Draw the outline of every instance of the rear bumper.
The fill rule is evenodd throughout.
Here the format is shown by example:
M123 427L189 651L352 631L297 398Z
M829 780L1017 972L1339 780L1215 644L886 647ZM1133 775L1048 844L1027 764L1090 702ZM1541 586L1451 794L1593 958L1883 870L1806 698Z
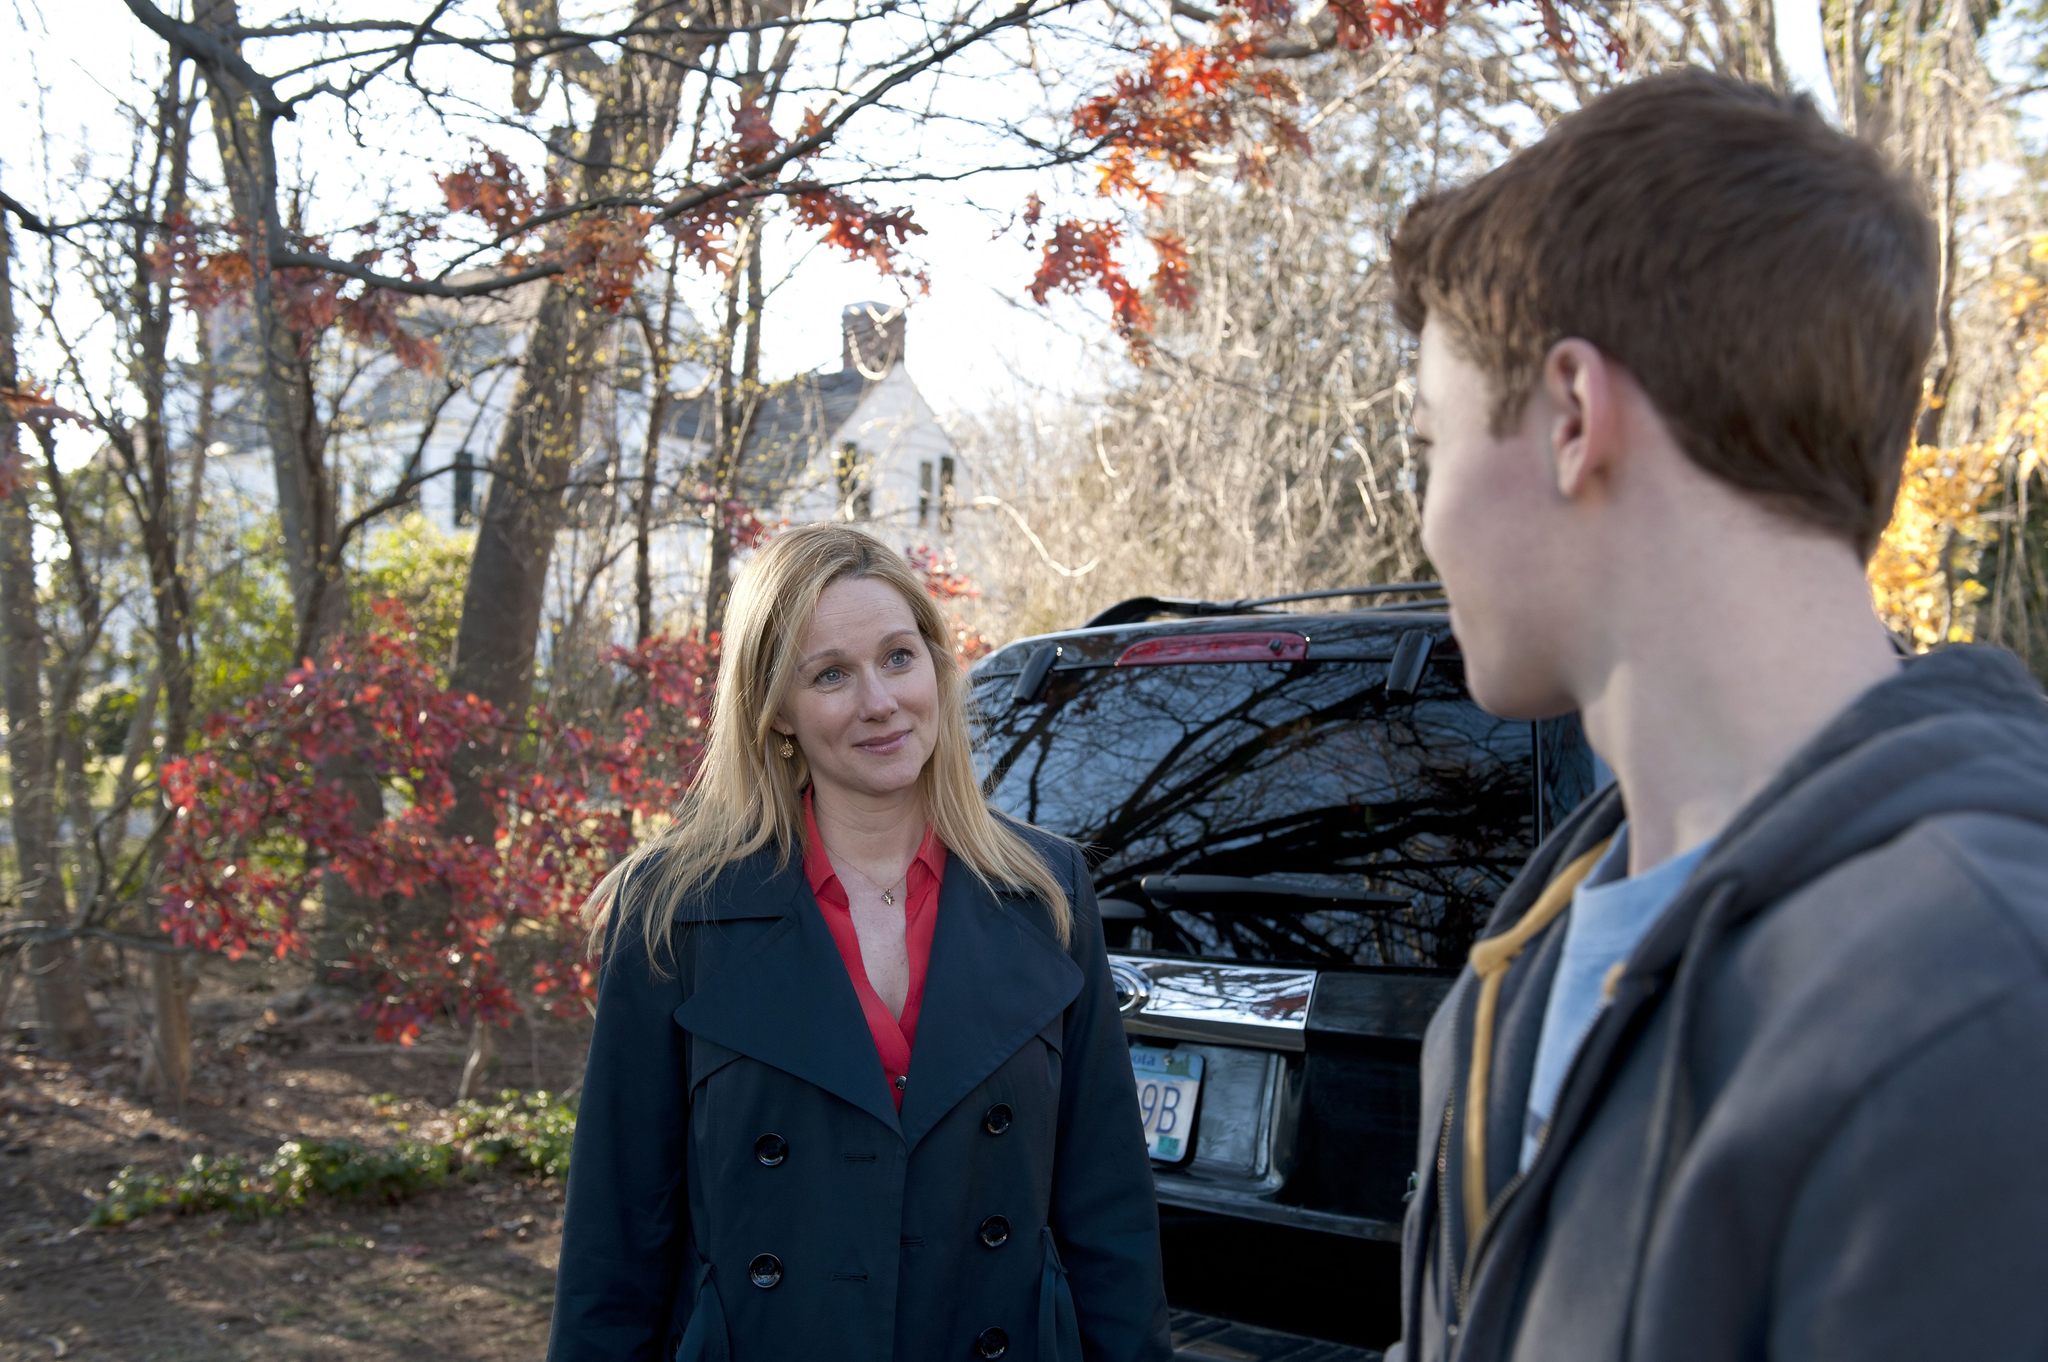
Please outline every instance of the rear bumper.
M1380 1362L1384 1354L1355 1347L1292 1335L1176 1309L1171 1318L1175 1362Z
M1290 1206L1252 1192L1218 1186L1155 1169L1155 1191L1159 1204L1236 1218L1397 1245L1403 1236L1401 1223Z

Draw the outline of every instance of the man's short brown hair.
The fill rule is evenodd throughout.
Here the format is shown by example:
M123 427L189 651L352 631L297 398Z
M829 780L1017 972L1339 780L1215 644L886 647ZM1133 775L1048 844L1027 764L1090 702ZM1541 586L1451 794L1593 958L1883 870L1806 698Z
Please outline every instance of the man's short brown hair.
M1553 343L1582 338L1627 369L1648 394L1688 455L1702 468L1805 522L1847 538L1867 557L1890 517L1933 331L1937 264L1935 235L1916 189L1871 148L1830 127L1805 100L1692 69L1651 77L1598 97L1484 177L1416 204L1392 242L1397 315L1414 332L1433 316L1490 382L1497 433L1519 416Z

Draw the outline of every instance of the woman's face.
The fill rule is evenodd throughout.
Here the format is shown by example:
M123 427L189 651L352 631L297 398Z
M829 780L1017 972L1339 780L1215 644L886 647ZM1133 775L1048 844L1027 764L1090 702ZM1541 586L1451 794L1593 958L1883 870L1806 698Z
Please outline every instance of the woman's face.
M890 584L873 578L846 577L826 587L799 642L797 664L788 695L773 727L795 740L807 760L813 782L821 795L874 799L912 791L934 747L939 698L933 663L910 606Z

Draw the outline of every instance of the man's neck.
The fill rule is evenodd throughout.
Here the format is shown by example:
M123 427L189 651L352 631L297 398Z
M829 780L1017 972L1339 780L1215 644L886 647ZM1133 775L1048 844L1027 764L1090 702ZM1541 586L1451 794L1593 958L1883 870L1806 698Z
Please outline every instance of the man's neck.
M1675 592L1671 598L1697 607L1671 609L1619 641L1602 673L1591 680L1582 709L1590 742L1617 775L1630 827L1628 874L1637 874L1713 839L1801 748L1870 687L1897 673L1897 658L1870 609L1862 574L1823 556L1773 580L1705 585L1707 600Z

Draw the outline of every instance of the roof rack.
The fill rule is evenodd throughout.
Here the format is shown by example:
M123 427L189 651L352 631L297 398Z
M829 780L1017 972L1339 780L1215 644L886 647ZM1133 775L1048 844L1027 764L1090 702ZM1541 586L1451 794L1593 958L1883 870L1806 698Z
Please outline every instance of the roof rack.
M1372 597L1397 594L1427 595L1428 600L1388 603L1383 609L1415 609L1441 603L1442 585L1436 582L1412 582L1328 589L1218 602L1178 598L1136 597L1112 605L1089 619L1084 627L1099 627L1137 622L1161 615L1194 618L1252 613L1280 604L1351 597Z

